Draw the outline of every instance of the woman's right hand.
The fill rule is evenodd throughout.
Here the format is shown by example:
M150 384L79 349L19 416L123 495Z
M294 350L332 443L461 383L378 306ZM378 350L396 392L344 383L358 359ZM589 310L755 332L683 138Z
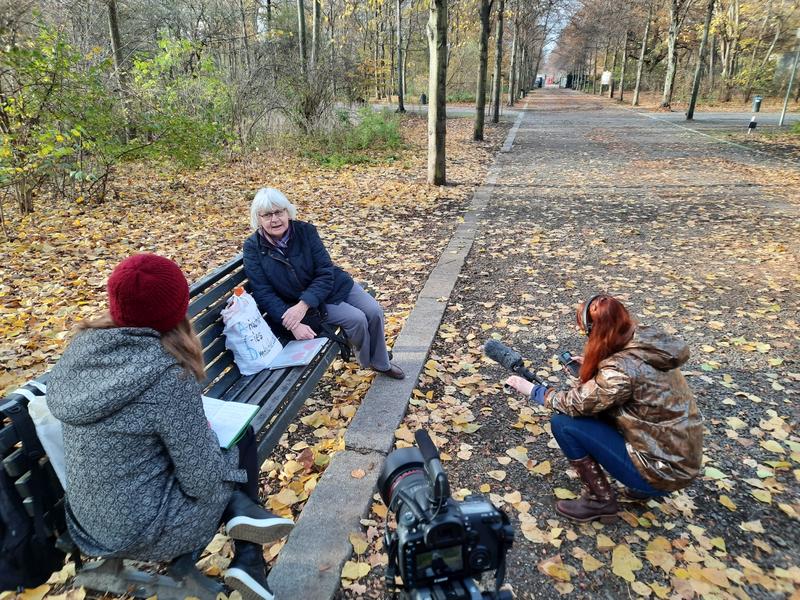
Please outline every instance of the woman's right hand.
M316 337L315 333L309 326L302 323L298 323L291 331L296 340L307 340L312 339Z

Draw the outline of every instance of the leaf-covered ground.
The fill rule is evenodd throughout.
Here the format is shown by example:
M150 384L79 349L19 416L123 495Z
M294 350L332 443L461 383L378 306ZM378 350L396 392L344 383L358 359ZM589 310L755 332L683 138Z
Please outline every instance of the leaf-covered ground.
M448 122L448 187L438 188L426 185L426 120L411 115L404 120L403 135L407 147L393 163L330 170L274 149L254 154L235 163L210 166L200 171L175 175L157 172L152 165L128 165L118 174L110 200L98 206L68 204L39 199L37 213L21 220L11 216L12 240L0 242L3 258L0 267L0 394L43 372L57 359L69 338L71 326L81 319L98 313L105 305L105 282L114 264L134 251L158 252L179 262L191 282L236 255L249 231L249 204L256 189L265 186L278 187L298 206L298 217L316 223L334 260L376 293L387 313L387 335L393 339L465 209L475 187L482 182L489 161L506 136L508 124L487 128L487 142L471 142L472 121L458 118ZM325 375L286 438L263 467L263 495L275 512L296 517L334 451L342 448L344 430L371 382L374 374L337 360ZM229 561L230 543L220 535L203 561L208 574L217 574ZM69 583L69 568L53 581ZM275 557L282 544L267 548L268 556Z
M397 447L409 445L417 428L428 428L442 452L455 496L483 492L510 514L517 536L509 557L507 580L518 598L782 598L800 598L800 442L797 431L800 384L800 173L797 169L579 95L546 91L536 94L510 155L503 156L501 174L414 395L406 422L396 433ZM579 492L579 484L549 432L548 413L501 389L505 371L481 355L481 343L493 336L519 349L541 376L565 385L555 357L562 349L578 354L583 344L574 327L574 305L599 290L621 297L640 322L656 324L688 341L692 356L683 369L705 418L704 472L691 486L660 501L625 505L617 524L575 525L554 512L555 500ZM382 539L387 510L376 496L372 514L351 537L355 553L344 574L339 599L387 598L383 578L386 559Z

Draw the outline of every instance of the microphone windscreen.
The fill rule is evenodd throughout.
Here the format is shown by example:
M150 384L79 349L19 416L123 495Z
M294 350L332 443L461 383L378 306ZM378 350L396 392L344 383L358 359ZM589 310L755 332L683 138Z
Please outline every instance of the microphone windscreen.
M439 453L426 430L420 429L415 432L415 439L418 447L423 457L426 461L432 458L439 458Z
M491 359L508 369L513 370L515 366L523 360L521 355L498 340L490 339L484 344L484 353Z

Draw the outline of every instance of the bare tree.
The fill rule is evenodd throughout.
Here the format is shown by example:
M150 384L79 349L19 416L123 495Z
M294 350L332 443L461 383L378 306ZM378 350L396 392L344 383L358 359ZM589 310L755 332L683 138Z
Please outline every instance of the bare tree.
M495 39L495 56L493 80L492 103L492 123L499 123L500 100L502 85L502 67L503 45L503 30L504 20L505 0L499 0Z
M319 60L319 54L321 30L321 6L319 0L314 0L313 4L312 21L312 36L311 59L311 65L316 67Z
M694 76L691 96L686 116L686 120L693 120L694 111L696 106L697 97L699 90L705 51L708 39L710 26L714 11L714 7L716 0L708 0L706 8L706 12L702 37L698 54L697 64Z
M298 35L300 59L301 74L305 75L307 71L306 28L304 0L297 0Z
M494 0L481 0L480 9L480 20L481 24L479 46L479 63L476 94L476 110L473 133L473 140L480 141L484 139L484 118L486 99L486 86L488 55L488 42L490 26L490 16L493 3Z
M674 86L677 67L677 39L683 22L687 12L694 0L670 0L669 9L669 15L670 23L667 40L668 47L667 56L667 67L662 98L660 105L661 109L670 107Z
M131 123L130 106L130 92L127 71L127 65L122 50L122 46L116 0L106 0L110 38L115 69L119 87L119 92L125 118L125 127L126 141L130 141L134 136L133 128Z
M642 73L643 69L644 61L647 49L647 45L653 10L652 2L648 2L648 12L644 32L642 36L641 48L638 60L636 77L632 106L639 106L639 99Z
M396 39L397 45L396 49L397 53L397 85L398 104L397 113L406 113L404 105L404 93L405 89L404 74L404 52L402 30L402 0L396 0L396 21L397 37Z
M447 68L447 31L448 27L447 10L447 0L429 0L429 18L427 28L427 34L429 50L429 97L428 120L428 167L427 180L431 185L446 185L446 90Z

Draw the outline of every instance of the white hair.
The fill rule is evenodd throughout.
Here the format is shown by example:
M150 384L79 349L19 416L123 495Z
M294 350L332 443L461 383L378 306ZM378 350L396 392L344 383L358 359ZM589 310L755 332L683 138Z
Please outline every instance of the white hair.
M282 192L274 188L261 188L257 192L251 204L250 211L251 226L254 231L259 230L259 215L263 213L282 209L286 209L291 220L296 219L297 211L296 207L290 202Z

